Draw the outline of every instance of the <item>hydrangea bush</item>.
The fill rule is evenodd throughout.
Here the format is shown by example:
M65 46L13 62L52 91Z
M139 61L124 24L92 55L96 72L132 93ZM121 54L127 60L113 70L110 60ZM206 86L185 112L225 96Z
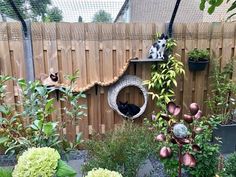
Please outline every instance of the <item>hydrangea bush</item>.
M60 156L58 152L54 149L48 147L44 147L42 148L31 148L27 151L22 154L19 158L18 163L15 167L14 171L13 172L13 177L52 177L56 172L56 170Z
M107 169L99 168L98 169L94 169L88 172L88 175L85 177L122 177L122 175L117 172L108 170Z

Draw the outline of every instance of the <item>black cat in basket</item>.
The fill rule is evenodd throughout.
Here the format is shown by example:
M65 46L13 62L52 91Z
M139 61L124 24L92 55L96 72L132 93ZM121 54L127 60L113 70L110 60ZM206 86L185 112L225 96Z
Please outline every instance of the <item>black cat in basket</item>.
M136 115L140 112L140 107L136 106L138 105L133 104L129 104L128 101L124 102L124 103L120 101L118 103L118 108L121 113L129 117L132 117Z

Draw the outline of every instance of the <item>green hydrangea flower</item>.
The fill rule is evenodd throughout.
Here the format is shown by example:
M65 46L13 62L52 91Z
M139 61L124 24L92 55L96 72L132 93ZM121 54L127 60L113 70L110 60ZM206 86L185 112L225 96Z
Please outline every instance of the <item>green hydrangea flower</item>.
M85 177L122 177L122 175L117 172L108 170L107 169L99 168L98 169L94 169L88 172L88 175Z
M59 153L54 149L46 147L42 147L44 148L30 148L19 157L18 162L13 172L13 177L50 177L54 176L60 157Z

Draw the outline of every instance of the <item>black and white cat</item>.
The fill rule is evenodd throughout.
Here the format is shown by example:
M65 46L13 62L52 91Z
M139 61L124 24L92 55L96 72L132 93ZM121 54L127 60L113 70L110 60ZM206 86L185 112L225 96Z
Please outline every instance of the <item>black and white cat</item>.
M148 58L157 59L163 59L163 60L165 59L164 55L166 47L166 43L168 38L168 36L164 34L162 34L158 39L151 47L149 51L149 55Z
M49 75L43 74L41 74L41 78L40 78L42 82L43 85L52 86L54 86L58 84L59 78L58 72L53 72L53 70L54 69L50 68Z
M129 117L133 117L134 116L140 112L140 108L137 106L133 104L128 104L127 100L125 103L124 103L120 101L118 103L118 108L120 112Z

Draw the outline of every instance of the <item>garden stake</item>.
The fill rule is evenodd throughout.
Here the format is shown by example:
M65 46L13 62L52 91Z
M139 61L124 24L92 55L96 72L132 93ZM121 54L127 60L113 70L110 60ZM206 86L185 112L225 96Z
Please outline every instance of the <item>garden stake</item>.
M181 172L182 166L182 158L181 160L182 156L182 147L184 147L180 144L178 144L179 150L179 156L178 154L179 158L179 166L178 173L179 173L178 177L181 177L182 171Z
M195 141L195 137L196 133L201 133L196 131L194 124L191 124L195 121L198 121L201 117L202 116L202 112L199 108L198 104L197 103L193 103L189 105L190 114L184 114L182 120L177 117L181 111L181 108L178 106L173 102L169 102L167 105L167 110L168 112L164 114L161 114L161 118L167 121L168 122L167 127L167 134L171 134L170 141L170 142L178 145L178 177L182 177L182 164L186 166L191 168L196 166L196 160L192 153L186 152L185 151L183 155L183 145L189 144L192 150L193 151L197 152L201 151L201 149ZM159 153L161 158L170 158L172 150L167 146L166 145L161 148ZM162 133L156 136L156 141L162 142L166 142L165 133L161 132Z

